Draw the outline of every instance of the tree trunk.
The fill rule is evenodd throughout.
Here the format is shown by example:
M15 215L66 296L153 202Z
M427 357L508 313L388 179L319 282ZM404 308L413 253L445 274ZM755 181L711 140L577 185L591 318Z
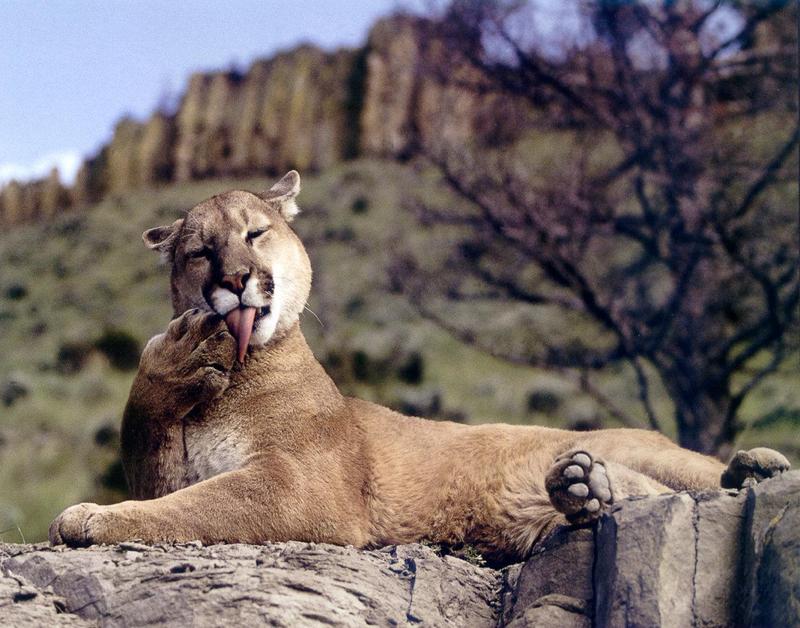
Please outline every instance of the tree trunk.
M730 403L730 397L724 389L713 385L713 376L702 377L690 377L685 374L671 370L664 379L668 391L675 405L675 415L678 433L678 440L680 445L698 452L725 458L729 455L735 434L732 426L728 420L728 411Z

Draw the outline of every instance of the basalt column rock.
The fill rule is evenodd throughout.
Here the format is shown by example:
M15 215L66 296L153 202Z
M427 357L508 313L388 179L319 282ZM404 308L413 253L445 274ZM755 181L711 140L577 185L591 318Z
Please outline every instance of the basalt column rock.
M200 178L229 171L232 151L232 129L238 119L239 101L238 97L243 77L235 72L212 74L197 74L192 76L183 101L177 115L177 141L175 151L175 176L178 181Z
M175 118L160 111L151 116L142 130L138 150L139 173L137 184L142 185L149 185L172 180L174 172L174 146L176 133Z
M53 168L47 178L43 181L41 189L41 197L40 206L42 217L51 217L69 205L69 197L67 189L61 183L59 172L57 168Z
M104 147L94 156L83 162L76 175L75 182L70 193L72 206L81 207L96 202L102 198L108 190L108 171L107 167L108 157L108 147Z
M253 71L265 75L266 80L258 98L251 96L254 117L248 117L250 128L241 132L242 140L250 136L250 163L259 168L279 172L291 168L319 170L330 166L344 159L349 135L358 131L349 127L347 113L348 93L348 79L356 53L347 49L330 54L310 46L303 46L293 51L277 55L264 67L254 67Z
M179 181L214 175L239 175L257 172L277 172L292 168L304 170L321 170L344 159L350 135L358 132L350 124L347 106L350 98L348 78L352 70L356 52L348 50L326 53L312 46L303 46L267 60L255 62L245 75L233 72L196 75L192 77L177 116L175 159L175 176Z
M367 81L360 121L361 128L360 147L362 153L385 156L401 156L410 153L418 140L414 112L420 84L419 73L422 56L423 35L421 31L424 22L416 18L403 16L382 20L373 27L368 38L366 62Z
M107 170L107 186L109 192L119 192L136 187L140 180L139 148L143 129L143 125L131 118L124 118L116 125L112 140L108 147Z
M433 22L410 16L399 15L379 21L370 33L366 50L366 86L360 120L360 151L365 154L404 158L419 152L436 155L455 147L477 143L489 146L498 146L518 139L531 122L533 112L524 102L496 94L481 84L480 74L462 58L448 50L445 42L440 39Z
M2 190L2 196L3 218L5 224L10 225L18 224L23 221L23 192L22 185L17 181L11 180Z
M259 173L279 174L291 168L317 172L344 160L363 155L405 159L422 152L434 153L467 143L502 144L518 138L529 120L530 110L520 102L462 87L477 79L467 63L449 58L447 48L437 39L433 22L417 17L398 15L379 21L370 32L366 47L328 52L307 44L254 62L247 71L232 70L192 75L176 112L158 111L144 122L127 117L119 121L109 142L82 164L71 190L63 190L48 179L7 185L2 192L1 224L15 224L48 216L68 206L80 207L99 201L104 195L168 181L186 181L215 176L241 176ZM446 85L436 73L460 80L460 85Z
M2 189L2 204L4 219L9 225L13 225L32 221L43 217L42 206L43 194L48 185L48 179L43 179L25 182L11 181Z

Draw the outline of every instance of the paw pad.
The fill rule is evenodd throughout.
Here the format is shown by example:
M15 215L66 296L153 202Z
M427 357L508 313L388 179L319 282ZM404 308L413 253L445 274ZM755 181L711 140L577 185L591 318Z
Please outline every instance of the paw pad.
M599 516L603 506L612 502L613 497L610 483L605 465L602 461L593 458L589 453L582 451L573 451L562 455L557 458L547 475L546 485L551 501L556 509L565 514L570 521L579 522L589 521Z

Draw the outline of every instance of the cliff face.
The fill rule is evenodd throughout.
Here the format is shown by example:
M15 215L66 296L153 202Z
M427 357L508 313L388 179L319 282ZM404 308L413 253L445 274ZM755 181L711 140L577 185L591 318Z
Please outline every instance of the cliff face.
M408 17L399 17L377 23L371 32L366 50L366 84L360 122L361 140L359 144L362 154L395 157L408 157L421 150L434 154L447 147L472 142L486 145L513 141L532 121L532 110L520 101L488 92L477 96L477 91L459 85L480 85L480 78L472 68L452 59L430 22ZM440 77L446 78L447 86Z
M130 543L79 550L0 544L0 616L6 625L35 626L165 626L251 624L322 626L398 625L457 626L557 626L567 628L615 626L796 626L800 621L800 473L792 472L741 492L682 493L622 501L601 518L596 528L561 528L545 541L527 561L499 571L438 554L424 545L392 546L372 551L294 542L264 545L152 546Z
M300 169L322 169L344 158L350 130L347 107L350 98L349 81L357 53L344 50L329 55L308 45L265 61L257 61L244 76L232 73L193 76L176 117L177 135L174 147L175 179L185 180L217 175L248 173L261 170L277 171L294 167Z
M442 86L431 69L442 66L443 51L432 36L432 24L420 18L397 16L376 23L364 48L328 53L307 45L253 63L245 73L225 72L192 75L175 114L156 112L144 123L126 117L116 125L111 141L83 163L71 190L64 189L55 174L42 181L8 184L0 193L0 224L11 225L45 217L63 209L96 201L106 194L167 181L183 181L221 175L235 176L263 172L278 174L288 169L321 170L340 161L362 155L408 158L423 148L434 150L445 143L467 139L496 142L498 138L513 138L525 121L524 107L492 96L479 96L463 89ZM468 75L468 68L447 67L447 72Z

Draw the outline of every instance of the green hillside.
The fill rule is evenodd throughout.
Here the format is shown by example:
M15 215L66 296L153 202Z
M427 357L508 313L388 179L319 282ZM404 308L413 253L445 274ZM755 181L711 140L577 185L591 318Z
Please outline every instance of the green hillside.
M271 178L241 180L210 180L111 196L90 210L62 215L44 224L17 228L0 236L0 530L2 541L44 540L49 521L64 507L82 500L113 501L123 496L117 453L119 422L141 345L165 327L171 315L166 268L140 242L143 229L169 222L200 200L230 188L267 189ZM407 207L417 199L448 206L456 203L435 179L417 165L363 160L350 162L305 179L296 227L308 246L315 271L314 289L302 326L318 357L346 392L388 404L404 412L471 422L497 421L557 425L616 425L601 405L578 390L570 376L507 365L463 345L417 315L403 297L389 291L386 267L404 246L427 252L434 266L439 242L454 235L443 229L420 228ZM800 463L800 393L790 368L766 380L749 401L743 415L759 423L741 434L739 445L767 444L782 450ZM475 306L474 321L513 342L532 342L528 313L511 309L498 318L496 309ZM622 368L607 370L595 381L604 394L633 415L642 416L631 375ZM656 407L663 418L670 415L670 405L662 391L656 391Z

